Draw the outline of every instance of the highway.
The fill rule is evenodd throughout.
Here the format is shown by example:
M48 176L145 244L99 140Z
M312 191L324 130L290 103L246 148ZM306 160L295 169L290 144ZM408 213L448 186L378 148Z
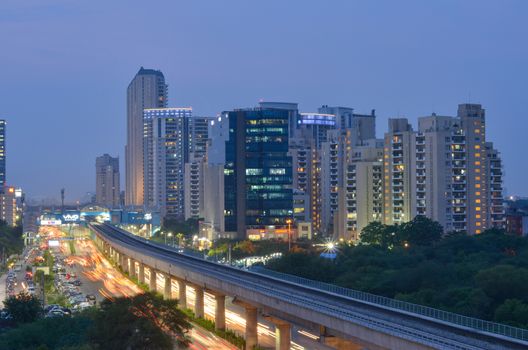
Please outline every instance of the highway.
M278 300L285 305L290 305L315 314L362 326L370 330L415 342L437 349L526 349L528 342L461 327L444 323L418 315L414 315L397 310L385 308L349 298L260 274L210 262L205 260L179 253L171 248L136 236L107 224L92 224L91 228L97 232L101 238L114 245L117 250L122 247L160 262L164 262L189 272L207 278L211 281L218 280L220 285L228 284L235 288L249 290L253 293ZM286 310L274 310L270 305L263 305L271 312L283 314ZM296 313L291 313L292 319Z

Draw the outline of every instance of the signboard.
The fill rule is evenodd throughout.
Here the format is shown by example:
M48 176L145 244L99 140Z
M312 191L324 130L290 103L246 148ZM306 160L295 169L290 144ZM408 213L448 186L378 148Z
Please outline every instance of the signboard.
M51 248L52 247L60 247L60 243L59 240L49 240L48 242L48 246Z
M76 213L67 213L62 216L62 221L67 223L76 222L80 221L80 214Z
M300 113L300 118L299 116L298 124L318 125L322 125L335 126L336 124L336 120L335 115L330 114L308 113Z
M40 221L40 225L43 226L60 226L62 223L63 222L59 219L41 219Z

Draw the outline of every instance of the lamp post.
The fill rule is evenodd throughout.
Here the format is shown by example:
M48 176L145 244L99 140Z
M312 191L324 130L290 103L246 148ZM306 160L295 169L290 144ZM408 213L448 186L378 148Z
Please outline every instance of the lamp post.
M292 250L291 249L291 232L290 230L292 221L289 217L286 221L286 222L288 225L288 251Z

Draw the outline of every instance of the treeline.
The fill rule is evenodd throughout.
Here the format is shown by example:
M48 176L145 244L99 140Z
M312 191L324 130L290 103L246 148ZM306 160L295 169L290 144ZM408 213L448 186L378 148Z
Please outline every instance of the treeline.
M465 315L521 327L528 328L528 242L526 238L507 235L499 230L492 229L475 236L463 234L450 234L442 236L441 225L425 218L417 218L406 224L395 227L372 222L362 233L362 243L356 246L340 244L336 260L321 259L319 252L311 251L289 254L270 263L269 268L279 271L343 286L349 288L445 310Z

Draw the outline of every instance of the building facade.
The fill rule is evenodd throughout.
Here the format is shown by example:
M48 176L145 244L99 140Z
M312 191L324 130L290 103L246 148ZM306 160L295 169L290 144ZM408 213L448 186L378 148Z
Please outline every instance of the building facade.
M140 206L144 204L143 182L143 126L144 128L143 117L144 109L149 108L162 108L167 106L168 90L164 77L161 71L141 68L129 85L127 91L127 143L125 149L125 168L126 177L125 204L129 206Z
M226 156L224 172L225 226L225 231L238 238L255 237L262 235L290 235L293 211L292 170L292 160L289 154L289 129L291 113L287 109L261 108L245 109L228 112L229 128L230 132L229 139L226 143Z
M184 169L186 160L188 156L188 143L186 137L186 119L192 116L192 108L161 108L157 109L144 109L144 116L144 194L144 203L145 207L160 211L163 218L183 219L185 214L184 209Z
M96 170L96 204L112 208L120 206L120 182L119 161L118 157L112 157L105 153L103 156L97 157L95 166Z

